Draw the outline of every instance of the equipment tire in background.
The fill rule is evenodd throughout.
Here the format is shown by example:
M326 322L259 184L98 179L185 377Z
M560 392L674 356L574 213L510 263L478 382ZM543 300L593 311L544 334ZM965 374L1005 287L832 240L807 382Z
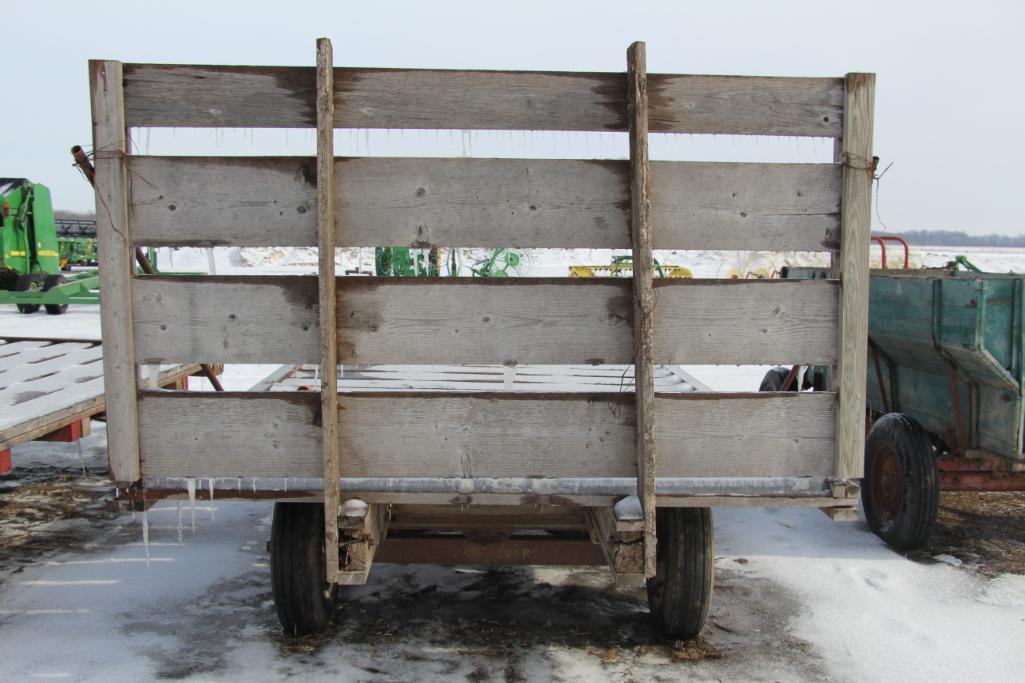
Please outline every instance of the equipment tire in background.
M62 274L56 274L47 277L43 290L46 291L54 287L65 283L66 281ZM45 304L46 313L50 315L60 315L65 313L68 309L68 304Z
M270 548L273 597L279 620L286 635L300 636L323 631L332 622L337 588L327 583L324 544L324 505L313 503L276 502L274 508Z
M782 387L790 372L790 368L782 367L777 367L769 370L764 377L759 387L759 391L764 392L777 392L782 391ZM796 380L791 382L791 387L786 391L796 391Z
M862 483L862 507L871 530L895 550L905 552L921 547L928 539L937 517L939 498L939 473L934 451L925 432L915 420L901 413L889 413L875 422L866 439L864 479Z
M656 514L657 544L656 576L647 582L648 605L656 628L664 634L677 639L694 638L699 634L706 620L711 600L714 576L714 537L711 508L658 508Z
M31 314L37 312L40 308L40 304L17 304L17 309L20 313L25 314Z

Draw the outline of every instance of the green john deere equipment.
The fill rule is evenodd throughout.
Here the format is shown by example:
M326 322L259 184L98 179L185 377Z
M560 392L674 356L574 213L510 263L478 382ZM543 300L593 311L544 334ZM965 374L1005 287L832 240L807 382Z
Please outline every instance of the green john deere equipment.
M44 307L48 314L56 315L64 313L70 303L98 303L99 280L97 270L64 275L61 268L68 262L82 261L81 254L62 257L62 250L66 251L71 247L59 238L53 213L49 190L46 186L21 178L0 178L0 218L0 304L16 304L20 313L33 313Z

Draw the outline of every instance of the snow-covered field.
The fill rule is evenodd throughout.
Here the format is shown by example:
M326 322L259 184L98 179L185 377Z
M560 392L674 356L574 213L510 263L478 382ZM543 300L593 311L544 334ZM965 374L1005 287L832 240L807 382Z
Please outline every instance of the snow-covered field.
M313 680L751 680L1020 680L1025 667L1025 575L983 571L970 553L945 552L908 559L889 551L861 522L833 523L816 509L716 509L717 581L711 617L699 644L663 643L650 629L641 592L613 587L602 570L563 568L493 569L376 565L369 585L345 591L336 629L323 637L295 642L280 637L272 605L265 543L269 537L270 504L221 501L198 505L193 533L190 508L166 500L149 511L149 559L142 543L141 515L115 514L104 508L105 430L96 422L94 434L78 444L32 443L14 449L14 474L0 480L0 512L21 490L18 513L0 519L0 679L138 680L166 677L200 680L260 680L298 676ZM61 317L0 312L0 334L86 338L99 336L98 308L78 307ZM217 272L301 272L315 269L315 253L298 250L216 250ZM779 269L780 261L742 253L659 254L661 261L686 266L700 277L724 276L731 270ZM1025 251L929 250L915 256L929 265L941 265L963 252L987 270L1025 272ZM764 368L689 368L715 390L756 389ZM607 264L611 252L536 254L530 275L564 275L568 263ZM228 366L226 388L247 388L270 368ZM174 269L207 270L207 255L197 249L173 254ZM49 522L40 510L59 497L70 511ZM359 254L346 253L341 265L355 269ZM372 253L363 253L362 269L372 269ZM185 523L179 543L179 515Z

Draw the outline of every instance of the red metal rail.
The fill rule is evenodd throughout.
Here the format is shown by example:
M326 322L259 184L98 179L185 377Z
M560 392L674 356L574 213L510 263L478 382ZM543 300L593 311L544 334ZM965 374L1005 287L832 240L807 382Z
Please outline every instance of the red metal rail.
M904 254L903 265L903 269L908 269L909 265L909 247L906 241L902 238L895 235L871 235L870 240L878 244L881 250L881 268L887 269L887 258L886 243L887 241L899 243L903 248Z

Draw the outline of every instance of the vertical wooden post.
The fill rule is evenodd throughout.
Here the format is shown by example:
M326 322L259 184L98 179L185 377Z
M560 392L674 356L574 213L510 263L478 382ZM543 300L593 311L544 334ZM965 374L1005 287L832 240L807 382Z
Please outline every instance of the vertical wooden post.
M333 56L330 39L320 37L317 42L316 90L317 96L317 212L319 267L319 308L323 481L325 524L325 551L328 581L334 583L339 572L338 521L340 492L339 487L340 470L338 430L335 252L334 173L333 137L334 129Z
M636 444L638 491L644 518L644 575L649 578L654 577L656 568L655 481L653 347L652 319L654 307L652 238L649 217L650 170L648 156L648 104L646 86L646 52L644 42L634 42L627 52L627 76L630 164L631 222L633 268L636 425Z
M864 445L865 441L864 424L867 358L869 275L869 251L871 192L874 172L872 151L875 74L853 73L846 75L843 132L840 160L843 165L841 219L841 241L838 274L841 290L841 308L839 318L837 372L837 435L835 473L837 479L860 478L863 474Z
M100 309L103 341L103 364L108 422L111 426L107 436L110 479L120 482L136 482L140 477L137 398L137 375L135 361L131 298L131 284L134 267L134 255L129 233L127 154L128 150L124 103L122 63L115 61L90 60L89 64L94 152L98 263L101 274L100 291L103 304Z

